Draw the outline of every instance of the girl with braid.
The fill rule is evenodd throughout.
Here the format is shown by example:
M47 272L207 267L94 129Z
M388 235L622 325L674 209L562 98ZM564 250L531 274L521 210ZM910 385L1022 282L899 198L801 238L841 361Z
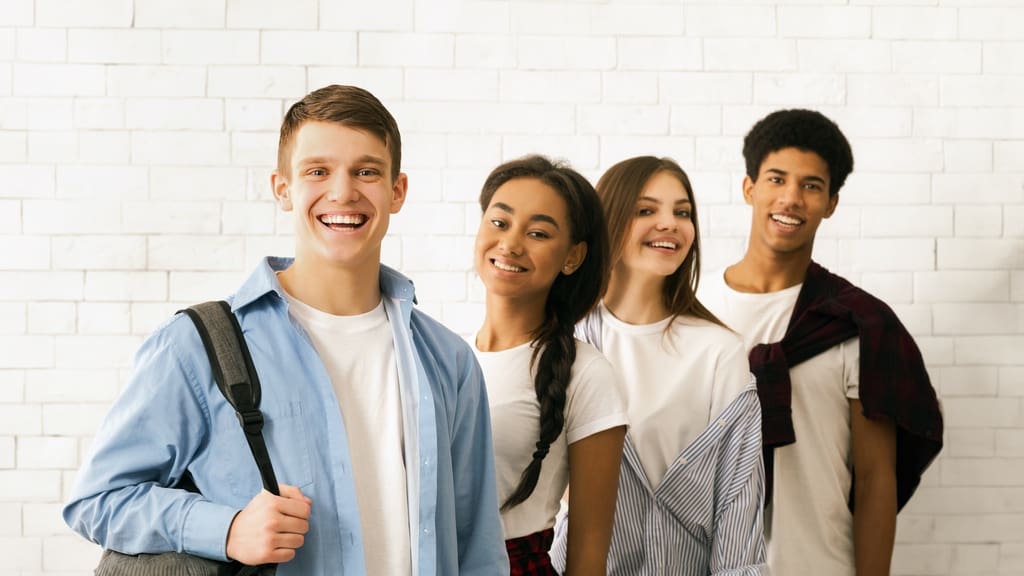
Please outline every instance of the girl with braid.
M607 219L611 249L611 275L601 303L579 326L578 335L603 351L620 376L631 424L622 460L613 534L607 565L607 574L635 576L752 576L765 573L765 552L762 531L763 483L760 408L742 339L719 322L695 297L700 263L696 202L687 174L671 159L646 156L625 160L609 168L596 187ZM568 522L561 522L552 556L557 568L565 557L566 534L577 527L570 502Z
M572 529L567 535L566 575L604 574L612 527L626 419L612 367L594 347L574 339L574 326L595 306L604 286L608 262L608 244L600 203L592 186L576 171L540 156L530 156L497 166L486 179L479 200L483 213L475 245L475 268L486 289L486 316L473 344L485 376L491 412L499 502L512 575L554 575L548 553L561 497L569 486Z

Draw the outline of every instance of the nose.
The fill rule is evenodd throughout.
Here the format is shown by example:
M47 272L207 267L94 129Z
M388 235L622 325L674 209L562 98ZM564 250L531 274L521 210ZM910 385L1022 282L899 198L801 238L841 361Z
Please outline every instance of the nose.
M803 190L799 182L787 182L780 191L779 200L784 206L793 206L802 204L803 198Z
M504 254L508 254L517 256L522 254L522 244L517 236L513 234L505 234L499 243L499 249Z
M325 195L329 201L341 203L350 203L358 201L361 195L358 190L357 181L348 175L343 173L336 173L335 177L328 182L328 189Z
M665 210L659 210L657 217L656 225L659 230L672 231L676 229L678 225L678 223L672 209Z

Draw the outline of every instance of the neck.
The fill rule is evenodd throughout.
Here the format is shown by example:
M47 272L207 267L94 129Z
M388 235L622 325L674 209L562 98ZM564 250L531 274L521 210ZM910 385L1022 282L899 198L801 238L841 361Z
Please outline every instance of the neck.
M371 270L315 265L311 265L308 261L297 258L292 265L277 276L286 292L296 299L312 307L332 315L347 316L362 314L371 311L380 303L381 297L379 276L380 268L379 262Z
M617 265L610 276L608 288L603 299L603 304L615 317L624 322L637 325L650 324L667 318L671 313L664 304L662 292L665 278L661 276L631 273Z
M486 352L506 350L532 340L535 332L545 321L544 301L528 302L495 296L488 294L486 301L486 312L484 322L476 336L476 346L478 350Z
M787 254L769 253L761 254L750 246L742 260L725 270L725 281L731 288L740 292L757 293L769 293L786 289L803 282L811 259L811 250Z

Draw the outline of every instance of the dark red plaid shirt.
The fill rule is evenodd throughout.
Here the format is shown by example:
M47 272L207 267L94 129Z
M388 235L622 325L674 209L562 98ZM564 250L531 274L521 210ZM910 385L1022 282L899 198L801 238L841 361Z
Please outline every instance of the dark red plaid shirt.
M891 309L883 302L815 263L811 262L784 337L779 343L756 345L749 354L751 369L757 378L758 393L762 406L762 427L767 481L766 502L771 498L771 469L773 448L796 442L792 420L789 369L853 337L860 337L860 398L866 418L894 422L897 436L897 503L900 510L914 493L924 471L942 448L943 419L938 402L919 350L913 339ZM853 489L848 506L853 509Z

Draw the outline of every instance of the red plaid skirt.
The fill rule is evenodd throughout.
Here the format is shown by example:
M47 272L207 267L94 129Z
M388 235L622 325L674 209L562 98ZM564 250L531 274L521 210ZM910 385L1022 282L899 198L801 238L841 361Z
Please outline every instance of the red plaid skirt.
M557 576L557 572L552 568L548 551L553 541L554 533L553 529L548 529L522 537L511 539L505 541L510 563L510 576Z

